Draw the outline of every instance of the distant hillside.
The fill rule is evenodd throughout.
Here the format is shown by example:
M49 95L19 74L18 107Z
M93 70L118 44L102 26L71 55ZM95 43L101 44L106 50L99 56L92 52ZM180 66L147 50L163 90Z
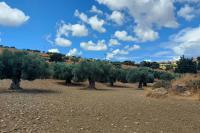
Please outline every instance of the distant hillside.
M4 46L5 45L0 45L0 55L3 51L3 50L7 49L11 51L24 51L34 53L39 53L40 54L41 53L42 55L42 52L38 50L24 49L20 50L22 49L18 49L14 47Z
M3 50L7 49L11 51L20 51L15 48L6 48L0 47L0 55L3 51Z

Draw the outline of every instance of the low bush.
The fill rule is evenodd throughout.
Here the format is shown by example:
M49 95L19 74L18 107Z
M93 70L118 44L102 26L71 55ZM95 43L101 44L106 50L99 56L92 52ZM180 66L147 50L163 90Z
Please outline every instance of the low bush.
M168 91L164 88L157 88L155 89L151 90L153 89L148 89L146 93L147 98L148 97L155 98L166 98L168 95Z
M160 71L154 71L154 77L157 79L161 80L165 80L170 81L176 78L178 76L176 74L168 72Z
M169 89L173 86L172 85L170 81L166 81L162 80L157 82L153 85L154 90L156 88L162 88Z
M163 72L162 74L161 72L160 78L161 80L165 80L170 81L174 79L175 79L175 75L172 73L167 72Z
M200 80L189 80L191 81L186 82L186 86L188 89L194 91L192 92L196 92L200 91Z

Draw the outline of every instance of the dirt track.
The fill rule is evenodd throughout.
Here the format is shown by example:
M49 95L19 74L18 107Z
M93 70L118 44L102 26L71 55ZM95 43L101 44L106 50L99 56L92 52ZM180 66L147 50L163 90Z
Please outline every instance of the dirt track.
M161 99L156 99L146 98L143 91L134 89L134 86L130 85L126 85L126 87L120 86L114 88L110 88L104 85L98 84L98 88L102 90L91 91L80 89L85 87L85 85L76 85L69 87L62 84L62 81L48 80L38 80L31 82L23 81L22 86L26 91L20 93L7 91L10 81L5 80L0 82L0 133L9 132L28 132L39 133L48 132L57 133L102 133L200 133L200 102L191 100L180 100L171 98Z

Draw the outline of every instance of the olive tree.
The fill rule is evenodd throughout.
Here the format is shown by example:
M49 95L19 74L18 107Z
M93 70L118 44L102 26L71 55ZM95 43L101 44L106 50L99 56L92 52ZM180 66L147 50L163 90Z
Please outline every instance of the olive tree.
M147 68L143 67L142 68L138 68L130 69L127 75L127 78L128 82L133 83L139 82L139 84L138 88L142 88L143 86L147 86L147 83L153 83L154 81L154 77L152 69Z
M62 80L65 80L66 85L67 84L71 84L71 82L73 78L73 70L75 66L76 65L61 63L57 63L53 65L54 67L54 78Z
M128 82L127 79L128 70L126 69L121 68L116 70L119 72L117 72L118 76L117 74L117 80L123 83L127 83Z
M102 62L100 68L101 66L102 72L101 74L103 75L100 76L101 80L100 82L104 81L102 82L106 83L104 82L109 83L110 83L111 86L114 86L114 84L117 80L118 73L117 69L118 70L117 66L114 65L108 62Z
M84 61L82 62L76 66L73 72L75 77L74 77L76 81L85 80L87 79L89 81L89 85L88 88L91 89L95 89L95 83L96 81L100 81L102 78L102 76L104 72L101 66L102 66L102 62L100 61Z
M117 68L116 68L112 66L111 68L110 66L110 70L108 76L109 82L111 86L114 86L114 84L117 80L118 73Z
M46 63L45 62L42 58L35 54L30 54L23 52L13 52L6 50L4 50L2 54L0 56L0 62L1 75L1 79L11 79L12 81L10 88L12 90L19 90L23 88L20 88L20 83L21 79L29 80L31 81L37 78L46 78L50 73L48 64Z

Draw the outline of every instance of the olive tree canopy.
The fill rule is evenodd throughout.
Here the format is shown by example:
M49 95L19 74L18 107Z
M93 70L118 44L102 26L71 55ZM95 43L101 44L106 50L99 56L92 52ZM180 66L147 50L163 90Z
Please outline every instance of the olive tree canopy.
M54 78L62 80L65 80L66 84L71 84L71 82L74 76L73 74L73 70L75 66L74 64L57 63L55 64L54 65Z
M22 88L20 88L20 83L21 79L30 80L34 80L37 78L45 78L49 76L50 75L50 71L49 66L42 58L35 54L30 54L25 52L21 52L17 51L13 52L8 50L4 50L2 54L0 56L0 74L1 74L0 78L3 79L11 79L12 81L10 88L10 89L14 90L18 90Z
M154 81L154 77L153 70L149 68L143 67L139 68L136 68L129 70L128 75L127 73L127 78L128 82L133 83L139 82L139 84L138 88L142 88L143 86L147 86L147 83L153 83Z
M74 72L73 70L75 80L78 81L88 80L89 81L89 85L88 88L91 89L95 89L95 83L96 81L100 81L103 79L101 78L105 78L105 82L107 79L106 79L107 77L102 77L104 76L104 71L103 67L104 63L100 61L84 61L82 62L75 67Z

